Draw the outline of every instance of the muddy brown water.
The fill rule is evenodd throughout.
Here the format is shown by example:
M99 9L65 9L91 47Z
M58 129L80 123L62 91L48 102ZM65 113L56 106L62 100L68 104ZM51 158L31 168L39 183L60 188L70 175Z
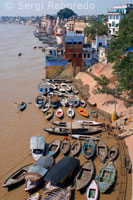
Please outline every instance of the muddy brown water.
M65 137L50 135L48 135L43 129L51 126L51 123L45 120L42 112L35 106L34 101L37 94L37 87L41 80L41 79L45 77L45 72L44 68L45 64L44 54L38 49L34 50L32 47L42 45L33 35L34 27L18 25L0 25L0 31L1 35L0 42L1 46L0 53L0 114L0 200L23 200L30 195L24 191L24 184L19 187L9 191L7 188L2 188L2 185L5 179L19 168L25 165L33 162L29 149L29 141L31 136L37 135L44 136L47 143L51 142L55 138L63 139ZM109 194L100 194L99 199L117 200L119 193L120 162L120 158L119 156L115 162L117 169L117 178L115 186L112 189ZM106 132L101 133L102 138L109 147L115 144L117 145L116 140L112 136L108 136ZM23 112L19 112L15 103L18 103L22 101L33 103L31 104L27 104L27 109ZM86 193L80 194L80 192L76 191L73 199L80 200L86 199ZM131 177L128 176L127 196L126 200L130 200L131 182ZM94 162L96 169L96 175L101 165L101 161L95 157ZM77 159L80 159L80 163L83 164L87 160L81 152ZM75 109L76 114L74 119L85 119L79 115L76 108ZM98 121L109 122L101 116L99 116ZM64 109L65 115L63 120L70 121L66 114L66 108ZM57 161L64 157L61 152L55 161ZM21 58L17 56L19 52L23 54ZM55 114L51 121L57 120ZM90 108L87 107L88 112L90 113ZM75 140L71 139L71 143Z

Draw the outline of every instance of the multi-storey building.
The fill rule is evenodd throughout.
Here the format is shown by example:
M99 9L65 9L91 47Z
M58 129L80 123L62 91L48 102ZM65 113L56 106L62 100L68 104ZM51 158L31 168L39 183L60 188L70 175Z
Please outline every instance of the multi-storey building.
M119 24L121 20L124 16L125 15L127 15L130 11L131 10L133 9L133 4L126 4L122 6L114 6L112 10L108 11L108 24L109 34L112 35L117 36L119 28Z

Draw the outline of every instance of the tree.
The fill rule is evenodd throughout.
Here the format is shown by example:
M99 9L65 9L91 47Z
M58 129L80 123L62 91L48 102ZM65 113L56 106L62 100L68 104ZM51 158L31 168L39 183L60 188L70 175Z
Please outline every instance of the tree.
M107 25L104 25L103 22L97 21L95 21L92 25L91 27L86 27L84 32L85 32L86 35L91 39L95 39L96 35L100 36L101 35L107 35L108 29Z
M63 18L67 18L67 19L73 16L77 16L77 14L75 12L68 8L65 8L61 10L57 13L57 17L58 15L59 17L65 19Z
M118 74L117 75L117 78L119 83L119 87L120 87L122 91L127 91L131 94L133 94L133 53L128 51L128 48L133 46L133 22L132 24L133 18L133 11L129 11L131 12L121 20L119 28L118 37L115 38L111 40L108 51L107 52L108 61L111 62L115 62L114 69L114 73Z

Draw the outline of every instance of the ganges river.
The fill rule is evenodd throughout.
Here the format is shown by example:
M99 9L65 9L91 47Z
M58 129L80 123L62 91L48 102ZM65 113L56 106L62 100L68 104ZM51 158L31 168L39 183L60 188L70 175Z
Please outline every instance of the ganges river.
M34 49L34 46L42 46L42 43L38 39L34 37L33 32L36 28L33 26L29 26L10 24L0 24L0 200L23 200L29 197L29 193L25 191L24 184L12 189L3 188L2 185L9 176L17 170L27 164L34 162L30 154L30 137L38 135L46 137L45 138L46 143L49 143L57 137L62 140L65 137L48 135L43 129L51 126L51 123L45 120L44 115L35 105L35 99L37 95L37 87L43 77L45 79L45 56L41 49ZM121 172L120 169L120 155L115 162L115 165L117 169L117 177L115 185L112 187L110 192L106 194L99 194L99 200L115 200L119 199L120 183ZM117 141L111 136L109 136L104 130L100 135L109 148L113 145L117 145ZM78 200L86 200L86 193L81 194L78 190L77 192L73 192L73 199ZM130 200L131 192L131 176L128 175L127 192L126 200ZM27 102L27 107L24 112L18 112L17 104L22 101ZM95 175L97 174L102 164L96 156L93 161L95 165ZM88 160L81 153L78 158L81 165ZM75 119L84 119L79 114L75 108ZM105 117L99 116L97 120L103 122L108 123ZM63 120L66 121L70 121L66 114L66 109L63 108L65 116ZM56 162L62 158L64 154L60 153L56 160ZM54 113L53 121L58 121ZM90 108L88 107L85 109L90 113ZM22 56L18 57L18 53L22 53ZM75 140L71 139L71 143ZM94 120L92 117L90 120ZM39 191L43 193L43 190Z

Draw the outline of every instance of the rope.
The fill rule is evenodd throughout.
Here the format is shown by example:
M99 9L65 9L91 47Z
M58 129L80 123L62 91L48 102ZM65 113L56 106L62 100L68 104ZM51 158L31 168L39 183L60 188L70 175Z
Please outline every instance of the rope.
M25 160L30 156L28 151L28 154L24 159L19 162L7 172L0 177L0 180L3 178L10 172L15 168L21 163Z

